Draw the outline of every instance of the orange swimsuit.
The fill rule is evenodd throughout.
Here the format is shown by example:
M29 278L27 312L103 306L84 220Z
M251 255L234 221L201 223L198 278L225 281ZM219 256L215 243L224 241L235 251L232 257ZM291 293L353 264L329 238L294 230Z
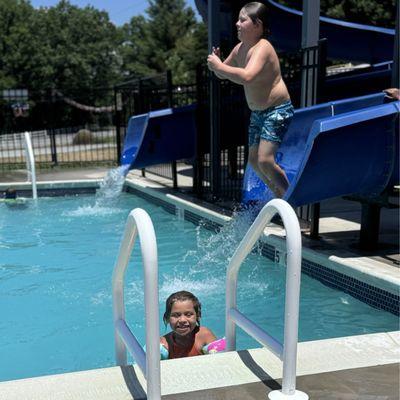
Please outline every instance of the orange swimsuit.
M165 338L168 344L169 350L169 359L178 358L188 357L201 355L202 353L196 348L195 344L195 340L193 340L193 343L188 346L183 348L177 344L176 343L174 339L172 334L167 334Z

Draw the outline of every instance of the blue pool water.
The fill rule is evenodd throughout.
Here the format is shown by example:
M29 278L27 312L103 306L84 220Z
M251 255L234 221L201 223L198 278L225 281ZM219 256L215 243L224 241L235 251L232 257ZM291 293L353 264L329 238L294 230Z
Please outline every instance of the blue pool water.
M112 319L111 278L127 216L132 208L143 207L152 216L158 241L159 260L160 322L166 297L174 291L184 289L194 292L203 304L202 324L209 327L220 337L224 332L224 302L225 270L228 260L245 231L242 220L225 228L218 235L169 214L161 208L130 194L122 193L117 199L107 198L100 201L93 196L75 196L59 198L40 198L37 204L29 201L26 208L11 208L0 202L0 301L1 307L0 330L0 380L6 380L110 366L115 364ZM300 341L392 330L397 329L398 321L394 315L372 308L344 293L324 286L317 281L303 275L301 287L301 301L299 337ZM284 268L254 253L248 257L239 275L239 308L275 336L282 340L283 326ZM126 278L127 321L140 340L144 344L144 316L142 271L138 246L135 247ZM238 329L238 348L254 347L259 345ZM161 335L166 331L161 323Z

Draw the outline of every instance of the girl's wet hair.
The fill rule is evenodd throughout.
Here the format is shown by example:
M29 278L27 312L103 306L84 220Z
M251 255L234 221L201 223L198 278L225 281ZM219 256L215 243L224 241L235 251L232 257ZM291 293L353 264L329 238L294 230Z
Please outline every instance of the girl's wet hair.
M250 2L245 5L242 9L255 25L257 22L261 22L263 27L263 38L267 38L269 34L268 11L267 7L263 4L259 2Z
M189 300L192 301L194 309L196 313L196 318L198 325L200 325L201 311L201 304L196 296L194 296L191 292L185 291L181 291L174 293L169 296L166 301L166 308L163 317L164 324L167 325L169 322L171 312L173 304L178 301L185 301Z

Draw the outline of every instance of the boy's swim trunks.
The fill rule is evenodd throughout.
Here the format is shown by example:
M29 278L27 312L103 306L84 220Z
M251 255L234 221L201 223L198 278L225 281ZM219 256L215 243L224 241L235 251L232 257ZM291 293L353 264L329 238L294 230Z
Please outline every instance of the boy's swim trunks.
M294 114L294 109L290 99L277 106L270 107L265 110L260 110L252 111L250 119L249 130L249 146L258 145L261 139L273 142L281 143L282 139L288 128Z

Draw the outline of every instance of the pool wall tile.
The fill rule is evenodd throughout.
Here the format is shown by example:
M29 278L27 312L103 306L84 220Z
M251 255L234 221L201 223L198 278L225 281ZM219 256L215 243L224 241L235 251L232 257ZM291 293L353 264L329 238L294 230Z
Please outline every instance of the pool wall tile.
M343 274L319 264L303 258L302 261L302 272L328 286L342 291L349 294L373 307L383 309L396 315L400 315L400 296L394 294L373 286L349 276ZM275 261L275 247L263 242L262 249L262 254L270 260Z

